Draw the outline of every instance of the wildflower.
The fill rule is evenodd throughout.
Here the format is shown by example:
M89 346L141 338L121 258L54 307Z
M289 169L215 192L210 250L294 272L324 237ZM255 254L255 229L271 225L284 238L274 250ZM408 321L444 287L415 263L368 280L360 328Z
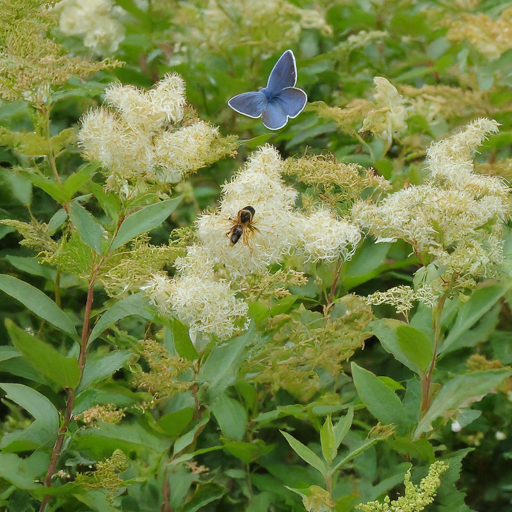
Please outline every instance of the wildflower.
M150 91L142 91L134 87L115 84L105 92L106 106L89 112L82 118L82 127L79 133L79 141L84 149L84 156L89 160L97 159L110 173L107 183L110 188L116 189L128 196L145 192L151 183L170 183L175 182L224 156L235 154L235 137L222 138L217 128L198 119L194 112L186 105L185 84L182 78L176 74L169 74Z
M381 77L375 77L374 82L376 89L373 100L375 108L368 113L364 120L361 132L370 131L387 142L390 147L393 135L400 132L407 128L406 120L408 116L408 109L405 105L405 101L394 86L386 79Z
M110 54L115 52L124 38L124 26L115 18L124 12L122 8L115 6L113 0L90 0L83 2L76 0L61 0L54 8L55 12L59 14L59 28L67 36L77 35L84 37L84 45L98 54Z
M498 59L501 55L512 47L512 42L510 38L510 32L512 29L512 8L504 10L499 19L494 20L483 13L474 14L464 13L460 14L462 18L455 21L450 20L444 23L450 28L446 36L448 40L453 41L467 40L481 53L490 60Z
M328 262L333 261L341 257L345 261L351 259L361 239L361 234L359 229L354 225L344 220L341 221L336 219L332 212L325 210L321 210L304 217L298 225L299 233L299 238L305 252L312 261L318 261L320 260Z
M2 50L0 57L0 96L9 100L25 99L42 108L49 95L51 86L62 84L74 75L84 78L101 70L120 66L120 62L112 60L95 61L68 55L62 46L54 42L45 36L56 23L45 0L18 0L9 2L2 2L0 6L0 46Z
M411 474L410 468L406 473L404 481L405 487L405 495L392 502L388 496L384 499L384 504L377 501L359 505L356 507L364 512L419 512L434 501L434 498L441 484L440 475L448 469L448 464L442 461L437 461L431 465L427 476L421 480L420 484L417 486L410 482Z
M229 338L239 330L247 328L248 305L235 293L245 291L250 297L255 291L254 279L250 276L258 275L266 282L279 283L283 274L273 279L269 273L269 265L282 264L287 256L295 252L306 260L321 261L333 261L341 257L346 260L351 258L361 237L358 227L338 218L329 210L320 210L306 214L296 211L295 204L297 193L295 189L286 185L281 176L286 166L277 151L270 146L264 146L250 158L246 164L223 189L223 195L219 210L202 214L197 221L197 243L189 247L186 257L176 259L176 265L179 275L172 280L157 276L144 288L162 313L169 314L171 310L184 322L190 325L191 333L201 332L215 335L221 339ZM238 212L247 206L251 206L255 211L253 222L257 230L250 233L246 244L243 239L232 245L227 235L236 220ZM298 276L290 275L290 282L305 283ZM277 293L273 287L270 294Z
M110 424L116 424L120 422L125 415L125 409L117 409L114 404L107 404L105 405L97 405L90 408L75 417L78 420L87 425L94 425L98 420Z
M472 159L477 146L484 140L487 134L496 132L498 123L481 118L468 125L462 132L431 146L427 152L428 176L425 184L401 190L386 197L377 205L364 200L355 204L352 211L354 217L373 234L383 237L405 240L413 246L415 252L426 265L417 272L416 285L423 289L424 298L431 304L433 296L439 296L448 289L461 292L474 288L480 279L498 277L501 271L503 259L503 222L510 216L509 188L499 178L475 175ZM436 272L427 273L429 263L436 265Z
M320 29L326 34L330 34L332 30L319 11L312 9L303 9L286 0L261 0L255 3L242 0L232 0L225 6L213 0L206 2L206 8L201 8L190 3L173 14L174 22L184 28L186 33L173 32L173 39L195 49L196 53L208 52L206 53L222 54L249 42L251 46L257 47L259 55L263 54L269 56L273 53L298 41L302 30L307 29Z

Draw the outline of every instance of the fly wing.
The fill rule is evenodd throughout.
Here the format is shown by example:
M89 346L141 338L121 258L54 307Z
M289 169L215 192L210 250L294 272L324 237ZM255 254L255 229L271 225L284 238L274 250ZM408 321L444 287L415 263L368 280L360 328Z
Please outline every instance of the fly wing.
M286 50L275 65L271 72L267 85L268 90L272 96L279 94L282 89L295 86L297 79L297 72L295 58L293 52L290 50Z
M255 92L246 92L233 97L228 101L228 105L237 112L252 118L259 118L262 114L268 103L267 98L264 93L259 91Z
M281 106L286 114L291 118L295 118L304 108L307 102L307 96L305 92L300 89L294 87L290 87L283 90L275 99Z
M281 128L286 125L288 118L286 113L279 102L275 100L271 100L264 111L262 117L262 121L265 127L272 130L277 130Z

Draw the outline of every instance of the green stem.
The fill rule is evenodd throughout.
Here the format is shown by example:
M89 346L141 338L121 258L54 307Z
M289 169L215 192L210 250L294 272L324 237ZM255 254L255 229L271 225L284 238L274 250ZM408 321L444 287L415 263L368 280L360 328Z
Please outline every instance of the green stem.
M431 401L431 392L430 394L432 376L434 371L437 357L437 352L441 335L441 326L442 312L448 295L446 292L441 298L433 314L433 323L435 335L434 342L433 355L428 372L423 374L421 386L422 394L421 413L421 417L423 417L430 407Z

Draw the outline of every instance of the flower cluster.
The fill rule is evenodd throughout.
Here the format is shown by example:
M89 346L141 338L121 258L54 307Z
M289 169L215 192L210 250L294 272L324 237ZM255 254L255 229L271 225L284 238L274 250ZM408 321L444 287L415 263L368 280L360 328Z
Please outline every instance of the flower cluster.
M209 0L205 8L202 7L203 2L189 2L183 5L173 18L174 23L185 28L183 43L201 51L212 53L219 53L248 44L258 47L258 52L269 56L276 51L289 46L298 40L302 29L319 29L326 33L330 33L331 29L320 12L313 9L303 9L286 0L261 0L257 2L248 2L244 0L231 0L220 2ZM175 33L173 39L179 39L181 34Z
M286 256L296 252L306 260L331 262L341 257L350 259L361 237L359 228L344 220L337 219L332 211L320 210L305 214L295 210L296 190L286 185L281 176L285 165L278 152L272 146L265 146L252 156L246 165L231 181L223 186L223 198L218 211L202 214L197 223L198 243L191 246L187 255L175 262L180 275L173 280L157 275L146 288L153 300L162 310L173 309L179 318L191 326L191 330L214 334L224 339L232 336L236 326L243 328L246 324L247 304L234 294L244 288L244 279L256 273L266 274L270 265L281 264ZM250 205L255 211L253 221L254 231L248 233L247 240L242 239L232 246L227 235L236 222L238 212Z
M374 83L376 87L376 91L373 97L373 102L376 107L367 113L360 132L371 131L374 135L386 141L390 147L393 136L407 128L406 120L409 114L408 109L405 105L405 101L394 86L386 79L381 77L374 77Z
M370 132L386 142L389 147L393 137L407 128L406 120L409 116L409 108L406 101L397 90L387 79L376 76L373 80L376 88L372 101L364 99L357 99L349 103L345 108L333 107L328 106L322 102L313 103L312 107L321 116L333 119L345 132L355 133L355 125L362 125L358 132Z
M79 141L84 149L84 156L90 160L97 159L110 173L107 183L109 187L118 190L127 195L143 191L149 182L169 183L178 182L185 176L227 155L233 154L236 146L235 137L222 138L217 128L199 119L186 103L185 92L185 81L176 74L169 74L150 91L143 91L131 86L116 84L107 89L105 96L109 108L103 107L88 112L82 119L82 127L79 133Z
M76 35L84 37L84 45L100 55L105 54L110 54L116 51L124 38L124 26L115 18L124 12L122 8L114 5L113 0L90 0L83 2L76 0L62 0L53 8L59 15L59 27L63 34L70 36Z
M412 106L412 112L425 118L428 123L432 123L441 118L445 120L472 115L485 115L495 110L489 101L486 91L459 88L442 85L424 85L419 89L409 85L402 85L398 88L400 92Z
M0 97L10 100L24 99L41 107L48 101L51 86L62 84L74 75L84 78L99 71L121 65L120 61L110 60L96 61L69 55L63 47L45 36L57 22L48 8L48 3L44 0L17 0L17 2L0 2L0 48Z
M450 27L446 37L451 41L469 41L476 49L490 60L498 59L505 52L512 48L512 41L510 37L512 29L512 9L510 8L503 11L500 18L495 20L482 13L474 14L470 14L466 13L462 14L462 20L450 21L445 23Z
M428 151L428 178L425 184L406 188L390 195L377 204L362 200L354 205L353 216L374 235L390 240L403 239L412 245L416 254L425 265L416 275L415 283L418 288L430 287L423 295L427 303L432 303L432 293L438 296L448 290L464 291L474 288L478 280L499 275L503 261L503 223L510 215L510 188L499 178L478 175L474 172L472 159L475 151L488 134L497 132L498 126L496 122L485 119L478 119L467 126L462 132L431 146Z
M436 461L431 465L427 476L421 480L420 484L416 486L410 481L411 475L410 468L406 473L404 481L405 487L405 495L400 497L396 500L392 502L387 495L383 504L376 501L359 505L356 507L364 512L419 512L434 501L437 491L441 484L440 475L446 471L449 467L447 463L442 461Z

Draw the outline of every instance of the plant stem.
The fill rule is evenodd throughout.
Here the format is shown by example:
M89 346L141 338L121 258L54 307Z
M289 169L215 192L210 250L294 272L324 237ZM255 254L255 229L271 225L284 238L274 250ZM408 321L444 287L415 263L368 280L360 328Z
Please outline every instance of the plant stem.
M421 386L422 394L421 413L421 417L423 417L430 407L431 401L430 392L432 375L435 367L437 355L437 351L440 339L441 331L441 324L442 312L448 295L446 292L441 298L433 314L433 323L435 335L434 341L433 356L428 373L423 374Z
M328 297L327 308L331 305L334 297L339 277L341 273L343 266L344 262L341 258L340 261L335 272L335 278Z
M76 389L68 389L68 397L64 419L58 433L57 439L53 448L50 461L44 483L44 487L51 487L51 482L56 470L60 454L63 444L68 425L71 419L75 396ZM96 274L96 270L91 277L88 290L82 333L80 352L78 360L81 375L79 385L82 379L86 360L87 347L90 334L89 326L93 300L94 289L94 285ZM40 507L39 512L44 512L46 506L51 498L51 495L46 495L43 500Z
M58 183L62 183L57 169L52 147L51 141L50 128L50 108L46 107L43 110L45 121L45 132L46 138L48 145L48 152L47 156L55 178Z

